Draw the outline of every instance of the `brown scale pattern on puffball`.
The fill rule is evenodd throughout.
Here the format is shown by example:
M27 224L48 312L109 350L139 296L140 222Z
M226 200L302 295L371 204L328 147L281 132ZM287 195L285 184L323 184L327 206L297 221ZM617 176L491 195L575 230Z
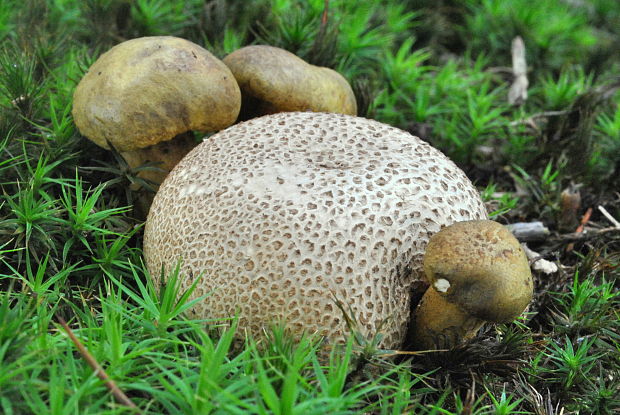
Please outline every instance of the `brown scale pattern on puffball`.
M384 329L383 347L399 347L404 337L409 317L412 284L422 278L422 259L429 237L442 227L458 221L487 218L486 211L477 191L459 168L436 149L406 132L372 120L343 115L320 113L278 113L235 125L213 136L192 150L171 172L155 197L145 228L144 253L148 268L158 284L162 267L169 272L181 257L186 289L197 274L204 274L195 295L211 294L193 309L196 315L205 318L224 318L239 314L241 327L256 335L273 321L283 320L291 331L317 332L338 341L347 331L341 312L334 303L332 294L351 307L365 335L373 335L383 320L390 319Z

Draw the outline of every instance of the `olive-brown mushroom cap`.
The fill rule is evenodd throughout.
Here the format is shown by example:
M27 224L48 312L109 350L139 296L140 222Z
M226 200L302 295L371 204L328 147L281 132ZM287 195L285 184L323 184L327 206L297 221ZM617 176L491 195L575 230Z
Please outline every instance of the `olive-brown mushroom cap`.
M241 95L237 84L228 67L203 48L185 39L167 36L155 36L134 39L120 43L99 57L80 81L74 93L73 116L79 131L101 147L109 148L108 141L119 151L129 151L154 145L188 131L215 131L233 124L239 114Z
M332 112L353 115L357 114L357 106L354 94L349 84L344 77L332 69L311 65L292 53L276 47L264 45L253 45L236 50L224 58L223 62L229 67L236 79L244 96L244 107L250 106L254 108L243 110L255 116L287 111L301 111Z
M533 294L533 282L528 260L520 244L510 231L497 222L487 220L455 223L432 236L427 247L424 259L424 271L429 284L448 302L457 306L477 319L495 322L508 322L520 315L530 302Z
M382 347L399 347L404 339L410 314L412 287L423 279L422 260L429 237L445 226L458 221L486 218L486 211L477 191L459 168L436 149L406 132L372 120L337 114L288 112L270 115L235 125L218 133L196 147L170 173L156 195L145 226L144 253L146 264L157 285L161 282L161 270L170 273L181 259L182 288L187 288L198 275L202 276L194 296L210 294L193 308L195 315L206 318L226 318L239 315L239 328L258 335L273 322L282 321L292 333L315 332L339 341L347 330L342 314L334 302L334 296L351 309L362 333L368 336L375 334L384 321Z

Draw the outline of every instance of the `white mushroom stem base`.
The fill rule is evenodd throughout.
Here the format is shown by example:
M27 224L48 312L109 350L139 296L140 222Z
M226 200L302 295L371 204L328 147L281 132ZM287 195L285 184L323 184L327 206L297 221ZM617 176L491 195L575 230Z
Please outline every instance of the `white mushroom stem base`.
M454 304L447 301L444 297L431 287L424 294L414 314L414 324L410 332L410 338L415 349L419 350L444 349L453 347L461 342L473 338L485 321L472 316Z

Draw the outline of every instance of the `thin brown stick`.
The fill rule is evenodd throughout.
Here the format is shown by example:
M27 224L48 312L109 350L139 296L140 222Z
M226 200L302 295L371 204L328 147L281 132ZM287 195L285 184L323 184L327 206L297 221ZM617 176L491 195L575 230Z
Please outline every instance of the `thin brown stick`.
M381 352L381 355L387 356L400 355L418 355L435 353L440 352L447 352L451 350L449 349L429 349L427 350L414 351L408 350L391 350L383 352Z
M321 19L321 23L322 27L325 27L327 25L328 19L329 0L325 0L324 3L324 8Z
M582 217L580 224L577 228L575 233L579 233L583 232L585 226L589 221L593 210L590 206L586 211Z
M591 229L584 231L565 234L560 235L560 239L564 241L571 242L581 241L590 239L607 234L620 233L620 228L612 227L606 227L608 228L596 229Z
M514 126L522 124L533 125L531 126L537 127L536 120L542 118L546 118L565 115L571 111L565 110L561 110L559 111L547 111L535 114L531 116L526 118L513 121L509 123L510 126Z
M523 223L514 223L506 226L510 229L520 242L535 241L542 241L550 239L554 240L558 239L567 242L573 242L591 239L608 234L620 233L620 227L615 225L610 227L600 228L584 228L589 220L591 213L586 212L579 226L574 233L565 233L554 236L552 236L548 229L539 222Z
M475 377L472 371L470 369L471 383L468 389L465 399L463 403L463 407L460 413L464 415L471 414L475 401L475 396L476 382Z
M109 389L117 401L121 404L136 410L136 412L141 413L139 409L124 393L108 375L86 348L75 335L62 317L56 316L59 322L66 332L78 350L81 356L85 359L87 363L93 370L98 378L102 380L107 388Z
M588 208L582 217L580 223L575 232L575 234L582 234L585 226L590 219L592 212L592 208ZM570 243L566 248L566 252L568 252L572 251L574 247L574 243Z

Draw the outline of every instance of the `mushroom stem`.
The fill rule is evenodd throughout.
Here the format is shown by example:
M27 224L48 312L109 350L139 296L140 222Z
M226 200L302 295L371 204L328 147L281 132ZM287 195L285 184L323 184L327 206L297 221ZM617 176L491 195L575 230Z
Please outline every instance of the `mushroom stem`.
M138 176L143 179L153 182L156 186L160 185L171 170L186 154L194 148L197 144L191 132L187 132L176 136L172 140L164 141L154 145L147 147L129 151L124 151L120 153L127 163L130 168L136 168L148 163L154 163L153 169L146 169L139 172Z
M434 289L430 287L423 296L414 314L415 318L413 326L410 330L410 338L413 342L413 347L417 350L443 349L450 348L465 340L472 339L485 321L474 317L456 305L448 301Z
M153 188L144 187L137 183L131 184L130 189L136 193L136 197L134 203L134 214L141 219L145 219L147 215L153 200L155 192L170 172L183 157L197 145L192 132L187 132L176 136L171 140L166 141L144 148L128 151L119 152L131 169L135 169L148 163L153 165L149 168L138 171L137 176L142 179L152 184Z

